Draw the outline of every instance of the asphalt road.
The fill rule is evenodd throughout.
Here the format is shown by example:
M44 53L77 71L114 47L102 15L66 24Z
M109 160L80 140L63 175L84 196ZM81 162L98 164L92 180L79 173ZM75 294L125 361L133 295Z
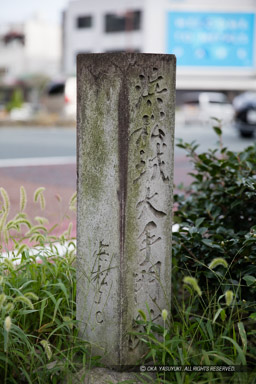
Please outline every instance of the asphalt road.
M176 123L176 128L175 133L176 141L181 138L186 142L190 142L194 140L200 145L197 151L206 151L210 148L212 149L218 146L219 139L213 129L211 125L184 125ZM256 137L252 138L241 138L235 128L231 125L224 125L222 128L223 136L222 134L223 145L229 148L229 150L237 152L243 151L244 148L253 143L256 139ZM176 155L184 152L176 147L175 149Z
M46 128L32 127L28 128L0 127L0 164L2 159L14 159L60 157L76 157L76 132L75 128ZM204 151L215 146L218 139L211 126L205 126L195 125L187 126L176 123L175 135L176 139L181 138L185 141L190 142L195 139L200 145L199 150ZM223 142L230 150L237 151L241 151L256 139L248 139L240 138L235 129L231 126L225 126L223 129ZM175 152L176 159L184 155L184 151L176 147Z
M0 159L10 159L46 157L72 156L76 156L76 132L75 128L49 128L31 127L27 128L19 127L0 127Z

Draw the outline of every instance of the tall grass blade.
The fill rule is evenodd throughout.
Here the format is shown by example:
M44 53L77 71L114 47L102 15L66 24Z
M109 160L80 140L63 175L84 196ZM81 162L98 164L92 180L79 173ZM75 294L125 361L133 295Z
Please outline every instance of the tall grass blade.
M236 341L231 338L227 336L221 336L221 338L225 339L231 342L235 348L238 354L239 359L238 362L239 364L246 365L246 358L245 354L241 348Z
M20 188L20 210L21 212L25 210L27 202L27 197L25 189L22 185Z
M244 325L242 322L238 322L238 324L237 324L239 332L243 346L243 352L246 353L247 349L247 335L245 330Z

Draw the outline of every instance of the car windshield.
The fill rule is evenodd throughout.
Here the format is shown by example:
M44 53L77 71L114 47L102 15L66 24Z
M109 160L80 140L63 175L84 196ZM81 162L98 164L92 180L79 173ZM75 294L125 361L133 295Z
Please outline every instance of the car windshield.
M48 95L56 95L63 94L64 92L64 83L54 83L56 84L51 84L48 89L47 91Z

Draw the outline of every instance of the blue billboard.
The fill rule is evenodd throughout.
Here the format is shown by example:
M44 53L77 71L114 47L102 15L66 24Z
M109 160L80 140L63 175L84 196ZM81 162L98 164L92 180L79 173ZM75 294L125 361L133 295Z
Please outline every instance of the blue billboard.
M254 67L254 35L255 15L252 13L219 13L197 12L168 12L167 17L167 53L172 53L177 56L177 66L201 67L232 67L239 68L243 67L250 68Z

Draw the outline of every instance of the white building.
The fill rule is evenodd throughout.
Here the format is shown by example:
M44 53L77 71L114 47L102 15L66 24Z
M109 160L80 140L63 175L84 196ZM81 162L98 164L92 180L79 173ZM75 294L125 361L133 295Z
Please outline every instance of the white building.
M16 78L34 74L41 74L50 76L50 77L58 75L60 72L61 48L61 28L56 25L52 25L37 16L30 19L21 25L10 24L1 28L0 39L0 72L5 74L8 78Z
M143 14L145 6L145 0L109 0L111 1L97 0L93 1L87 0L79 0L70 2L65 14L64 25L64 68L65 72L71 74L75 72L76 64L76 57L78 53L96 53L114 51L124 51L129 50L138 51L142 51L144 43L143 34ZM132 11L134 13L129 15L128 11Z
M145 0L71 0L65 13L63 28L64 32L63 51L63 62L64 70L67 75L74 74L76 69L76 57L78 53L93 53L115 51L135 51L147 53L175 53L177 58L177 89L198 89L239 90L256 89L255 34L256 36L256 0L250 0Z

